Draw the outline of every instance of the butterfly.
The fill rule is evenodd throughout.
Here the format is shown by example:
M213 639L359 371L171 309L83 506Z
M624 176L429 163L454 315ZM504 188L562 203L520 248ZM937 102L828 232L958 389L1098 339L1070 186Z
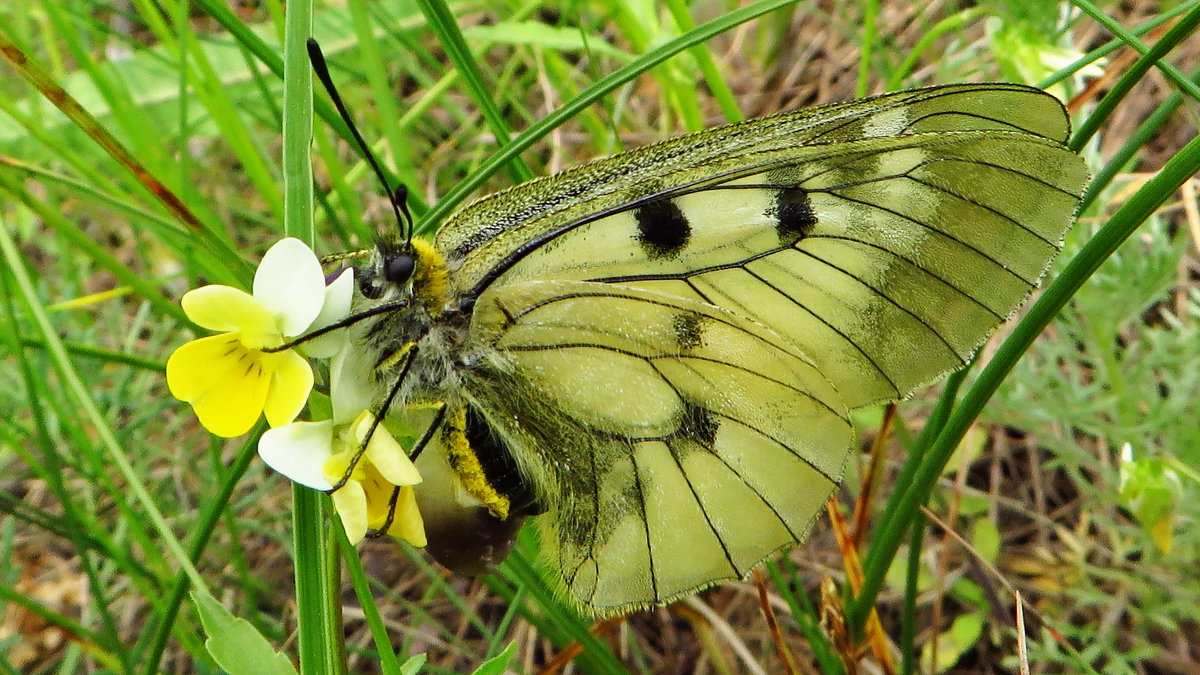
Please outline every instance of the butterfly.
M837 485L855 441L851 410L904 398L918 387L966 364L983 341L1031 294L1071 225L1088 172L1082 159L1064 145L1070 125L1060 101L1035 88L1008 84L963 84L916 89L730 124L621 153L483 197L446 219L431 241L410 236L381 240L358 270L354 314L367 317L351 329L361 377L370 383L375 408L421 431L412 451L427 482L416 489L433 556L452 568L481 573L502 560L524 518L536 515L545 567L569 601L592 614L614 614L671 602L704 587L743 578L756 564L800 542Z

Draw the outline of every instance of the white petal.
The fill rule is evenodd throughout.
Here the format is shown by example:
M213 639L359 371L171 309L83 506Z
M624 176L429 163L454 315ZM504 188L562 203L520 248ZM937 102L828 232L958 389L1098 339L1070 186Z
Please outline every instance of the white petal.
M295 238L285 238L273 245L266 253L256 272L253 285L253 295L275 316L282 334L289 337L301 334L320 313L325 296L324 276L318 258L307 245Z
M373 380L373 376L361 352L347 348L336 353L330 364L330 394L334 422L339 425L351 422L364 410L369 410L373 402L373 389L370 384Z
M323 466L332 454L332 420L318 422L296 422L267 430L259 440L258 451L262 460L272 468L297 483L319 490L330 490L334 486L324 477Z
M353 268L347 268L332 283L325 287L323 304L320 313L305 332L311 332L333 324L344 319L349 315L354 287L354 279ZM303 351L308 355L315 358L330 358L343 346L346 330L338 330L315 338L303 344Z

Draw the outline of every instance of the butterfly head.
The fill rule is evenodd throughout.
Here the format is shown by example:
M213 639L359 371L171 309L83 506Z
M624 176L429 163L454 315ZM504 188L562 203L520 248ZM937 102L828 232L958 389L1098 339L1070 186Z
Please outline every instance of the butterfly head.
M358 285L361 293L367 299L385 301L401 297L411 281L416 267L416 256L411 245L407 241L396 239L379 239L372 250L368 262L360 269Z
M432 309L442 306L446 298L446 268L443 258L429 242L419 238L408 240L396 238L381 238L376 243L367 262L359 269L358 276L359 291L365 299L382 303L411 298Z

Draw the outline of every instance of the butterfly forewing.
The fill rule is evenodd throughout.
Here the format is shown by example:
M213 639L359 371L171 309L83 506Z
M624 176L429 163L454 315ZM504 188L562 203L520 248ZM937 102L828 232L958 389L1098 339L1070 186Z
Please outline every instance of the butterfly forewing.
M455 273L453 282L461 292L476 294L510 266L526 248L542 246L564 227L651 197L710 181L732 168L762 165L752 155L773 150L794 151L802 147L833 145L865 139L972 130L1003 130L1063 142L1069 126L1059 102L1040 90L1018 85L984 84L980 85L951 85L894 93L848 103L823 106L706 130L613 156L484 197L452 216L437 232L437 242Z
M514 263L497 281L498 285L534 279L579 279L631 286L709 303L750 317L805 349L839 389L848 407L900 398L931 379L966 362L980 342L1027 296L1056 250L1073 211L1085 174L1077 156L1051 141L1011 132L955 132L916 137L876 138L836 144L759 152L722 163L753 162L758 173L637 204L591 221L576 221Z

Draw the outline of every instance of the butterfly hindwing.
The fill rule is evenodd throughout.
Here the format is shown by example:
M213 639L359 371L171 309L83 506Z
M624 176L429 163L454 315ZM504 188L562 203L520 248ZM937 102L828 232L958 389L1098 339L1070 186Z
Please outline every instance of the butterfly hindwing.
M743 577L756 562L799 539L839 479L854 434L837 391L798 348L757 324L704 303L617 285L582 282L531 282L501 287L481 298L473 323L479 357L466 381L478 407L512 447L522 447L523 467L539 488L548 512L541 517L544 551L573 600L603 613L665 602L702 586Z

